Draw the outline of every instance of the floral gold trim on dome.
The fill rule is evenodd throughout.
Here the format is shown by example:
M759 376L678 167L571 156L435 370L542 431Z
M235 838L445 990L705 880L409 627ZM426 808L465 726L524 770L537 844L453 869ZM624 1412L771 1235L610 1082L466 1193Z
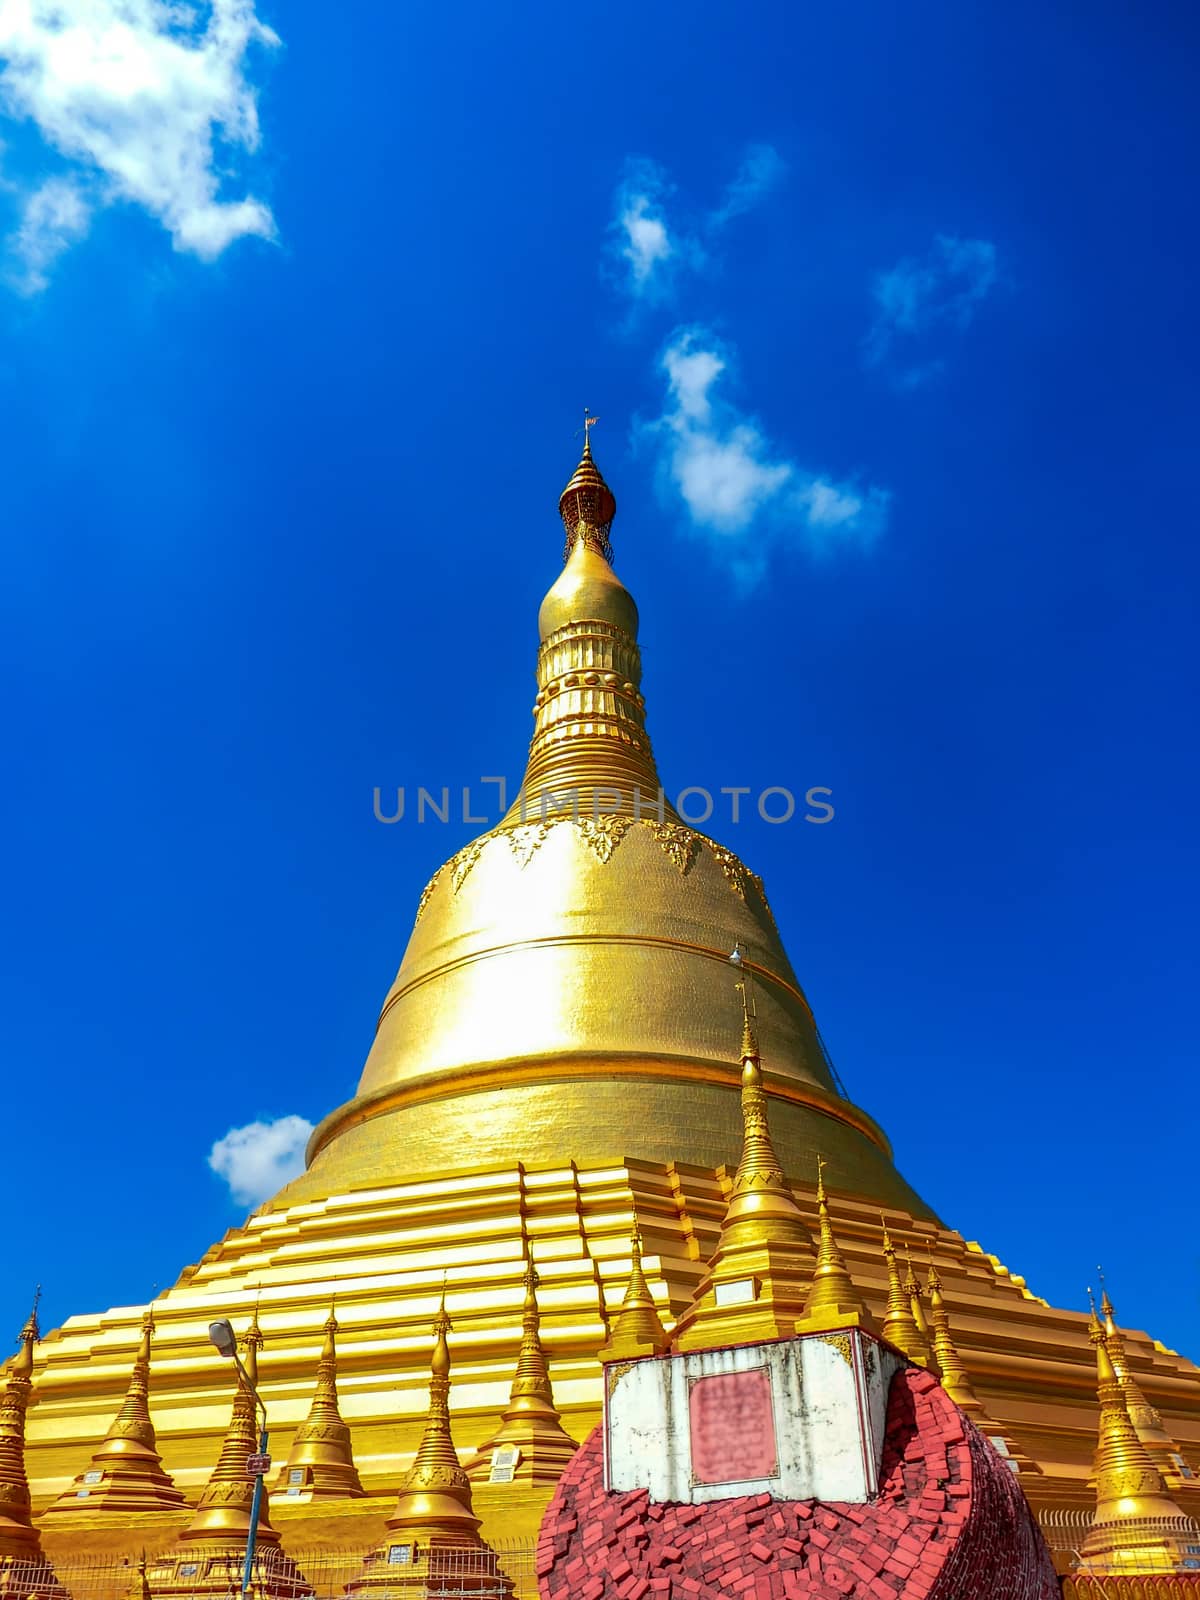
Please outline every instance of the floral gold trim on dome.
M635 818L613 814L601 814L595 817L584 817L577 820L576 825L582 838L590 845L601 862L606 864L634 822Z
M682 877L688 875L704 850L712 857L739 898L747 900L747 885L752 887L767 916L775 924L761 878L747 868L733 852L683 824L602 812L596 816L570 816L548 817L510 827L499 827L473 840L438 869L423 890L418 903L415 921L419 921L440 881L448 876L453 893L458 894L487 845L502 836L507 842L518 867L524 869L555 827L570 824L603 865L608 863L630 830L639 825L649 833Z

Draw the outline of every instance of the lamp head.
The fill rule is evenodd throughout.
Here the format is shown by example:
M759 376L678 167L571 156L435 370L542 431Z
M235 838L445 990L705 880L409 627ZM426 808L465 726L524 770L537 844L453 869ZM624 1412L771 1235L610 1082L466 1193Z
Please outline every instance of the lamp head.
M223 1358L234 1359L236 1355L236 1337L229 1320L223 1319L209 1323L209 1340Z

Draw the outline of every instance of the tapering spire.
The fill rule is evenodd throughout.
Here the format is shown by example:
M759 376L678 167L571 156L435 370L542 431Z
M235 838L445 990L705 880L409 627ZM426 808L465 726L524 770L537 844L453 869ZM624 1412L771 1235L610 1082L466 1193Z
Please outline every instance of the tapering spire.
M341 1415L337 1385L337 1319L332 1305L323 1328L323 1342L317 1368L316 1386L307 1419L297 1428L286 1464L281 1469L272 1498L309 1501L362 1497L364 1491L353 1458L350 1429Z
M1105 1331L1092 1300L1088 1331L1096 1356L1100 1416L1097 1448L1094 1460L1097 1501L1096 1512L1080 1552L1085 1568L1130 1574L1166 1570L1181 1563L1185 1518L1168 1492L1162 1477L1138 1438L1130 1418L1124 1390L1108 1350ZM1196 1543L1195 1532L1187 1536Z
M156 1600L222 1600L241 1591L244 1556L252 1517L255 1479L247 1473L249 1459L258 1449L256 1403L250 1387L238 1371L230 1419L216 1466L202 1491L193 1516L174 1543L150 1561L146 1582ZM281 1547L279 1534L270 1523L267 1497L263 1495L258 1510L256 1543L259 1554L252 1581L254 1600L300 1600L313 1594L311 1585ZM264 1343L256 1306L250 1323L238 1340L243 1364L251 1383L257 1386L258 1354ZM224 1383L228 1384L229 1366L222 1361L220 1371Z
M905 1250L906 1272L903 1285L904 1291L908 1298L914 1322L925 1347L930 1352L928 1364L932 1370L937 1370L937 1361L929 1322L925 1313L920 1284L912 1262L911 1253L906 1245Z
M566 533L564 562L569 558L576 543L582 543L608 562L612 562L612 549L609 536L616 509L615 499L593 459L590 440L590 427L597 421L585 412L585 440L581 459L559 499L559 511Z
M627 1287L619 1310L611 1325L608 1338L598 1353L602 1362L624 1361L662 1354L670 1344L670 1337L664 1330L654 1298L646 1279L642 1263L643 1245L641 1232L635 1223L630 1240L631 1261Z
M682 1350L790 1336L802 1315L813 1268L814 1248L801 1212L783 1174L770 1134L767 1103L744 971L738 983L743 1012L741 1095L743 1145L717 1247L694 1299L679 1319L672 1337L673 1347Z
M452 1437L449 1408L451 1359L447 1336L452 1327L443 1290L433 1328L434 1336L426 1424L413 1462L402 1483L397 1505L387 1522L388 1540L365 1557L360 1574L344 1586L349 1597L383 1591L390 1597L412 1595L414 1600L434 1592L444 1597L488 1594L498 1600L512 1600L512 1585L499 1567L494 1551L478 1536L479 1520L473 1513L470 1480L460 1464ZM396 1560L395 1551L404 1551L402 1559Z
M912 1361L923 1366L930 1365L931 1351L914 1317L911 1302L902 1282L895 1250L885 1220L881 1214L883 1247L888 1279L888 1301L882 1332L884 1337Z
M931 1261L928 1271L927 1285L929 1298L932 1342L943 1388L960 1409L979 1419L985 1414L985 1408L973 1389L967 1369L960 1356L951 1334L948 1314L943 1297L941 1281Z
M180 1537L182 1543L244 1545L250 1522L254 1482L247 1474L247 1462L257 1449L256 1406L253 1393L239 1371L229 1423L216 1466L200 1496L193 1517ZM251 1322L239 1339L243 1365L252 1384L257 1385L257 1357L263 1343L256 1306ZM279 1535L270 1524L265 1496L260 1509L257 1539L259 1547L279 1544ZM223 1362L220 1375L225 1378L229 1369Z
M481 1445L466 1469L473 1482L490 1479L496 1450L511 1451L502 1481L522 1483L555 1483L579 1445L563 1429L560 1415L555 1405L547 1358L540 1338L540 1312L537 1297L538 1276L532 1259L527 1259L523 1279L522 1337L509 1400L496 1433Z
M37 1311L41 1291L38 1287L30 1315L21 1329L18 1352L8 1364L4 1390L0 1398L0 1557L14 1557L25 1560L36 1560L41 1558L40 1544L32 1523L30 1494L25 1465L25 1434L26 1414L32 1389L33 1347L40 1336Z
M874 1329L875 1324L870 1312L853 1282L837 1243L831 1221L824 1178L825 1160L817 1155L817 1195L819 1234L816 1265L811 1286L804 1302L802 1326L804 1331L822 1331L839 1327L859 1326Z
M659 800L661 785L645 724L645 703L640 691L641 661L637 646L638 614L636 603L612 569L608 533L616 503L586 444L580 463L560 498L559 508L567 533L566 563L539 609L538 693L534 705L535 727L522 789L500 825L507 828L548 819L643 816L679 823L678 813L668 802Z
M156 1325L151 1307L142 1316L139 1341L124 1401L99 1447L92 1454L88 1468L76 1476L70 1488L47 1509L57 1522L87 1518L99 1511L148 1511L171 1510L185 1504L185 1497L162 1466L149 1406L149 1389L152 1341Z
M443 1292L433 1327L434 1339L426 1425L412 1464L403 1481L398 1503L387 1523L390 1528L413 1528L474 1534L480 1523L473 1513L470 1482L458 1459L451 1432L449 1405L451 1359L447 1336L452 1327Z
M1106 1343L1113 1365L1123 1388L1131 1420L1139 1438L1169 1487L1176 1488L1195 1482L1190 1467L1177 1443L1166 1429L1160 1414L1147 1398L1132 1372L1123 1336L1115 1321L1115 1311L1100 1271L1101 1295L1100 1309L1104 1320Z

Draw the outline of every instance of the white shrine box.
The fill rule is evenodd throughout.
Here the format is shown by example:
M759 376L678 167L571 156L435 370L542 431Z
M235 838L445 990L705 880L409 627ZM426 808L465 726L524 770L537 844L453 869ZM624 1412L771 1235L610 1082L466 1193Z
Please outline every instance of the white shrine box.
M613 1492L646 1489L654 1502L698 1503L765 1492L778 1499L865 1502L877 1492L890 1385L904 1358L858 1328L799 1336L795 1339L612 1363L605 1368L605 1484Z

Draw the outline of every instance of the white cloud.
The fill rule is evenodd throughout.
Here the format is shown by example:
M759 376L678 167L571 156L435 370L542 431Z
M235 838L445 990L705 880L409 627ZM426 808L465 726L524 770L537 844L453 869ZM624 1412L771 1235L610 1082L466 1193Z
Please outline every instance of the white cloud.
M231 1130L213 1145L208 1158L209 1167L228 1183L232 1198L240 1204L257 1204L273 1196L280 1188L305 1170L304 1152L314 1125L299 1115L287 1115L272 1121L259 1121Z
M940 359L909 359L945 329L965 331L998 281L998 253L992 241L939 234L925 258L906 257L889 270L876 275L872 287L876 316L864 344L866 360L874 366L890 360L897 366L896 378L902 387L912 388L940 374L945 364Z
M79 185L70 179L57 177L48 180L26 197L22 210L20 222L11 242L18 266L13 282L21 293L36 294L47 286L49 269L61 254L86 233L90 220L90 206Z
M666 215L665 202L672 190L664 171L655 163L642 159L633 159L627 163L625 176L616 194L614 219L610 227L617 255L623 264L624 288L635 299L656 299L665 294L679 266L694 260L694 242L672 234Z
M623 290L635 301L654 303L669 298L683 272L700 270L712 260L701 239L702 234L710 242L731 220L753 208L780 181L786 169L780 155L768 144L748 146L733 181L727 186L717 207L705 214L692 212L678 202L676 190L662 166L644 158L630 158L616 193L610 236L612 243L611 253L619 263Z
M744 585L751 586L763 576L773 547L802 542L812 553L823 555L845 546L869 547L885 528L889 497L885 490L836 481L805 468L772 447L758 423L716 390L729 365L726 351L709 332L698 328L677 331L660 358L668 389L663 415L638 430L657 449L660 484L682 499L694 529L703 534Z
M243 73L251 44L277 45L277 36L256 17L254 0L214 0L198 8L163 0L0 0L0 92L10 115L34 122L46 146L73 165L68 177L37 186L11 245L28 283L42 275L53 256L85 230L87 210L119 200L139 205L164 225L177 248L210 261L241 235L274 236L274 221L267 204L251 196L223 198L221 184L234 149L255 150L259 134L256 94ZM24 233L29 213L55 181L72 187L79 203L68 224L55 226L43 198L41 232Z
M721 227L733 218L752 209L781 181L786 171L786 165L776 150L770 144L756 144L748 147L736 175L727 188L721 203L708 219L710 227Z

